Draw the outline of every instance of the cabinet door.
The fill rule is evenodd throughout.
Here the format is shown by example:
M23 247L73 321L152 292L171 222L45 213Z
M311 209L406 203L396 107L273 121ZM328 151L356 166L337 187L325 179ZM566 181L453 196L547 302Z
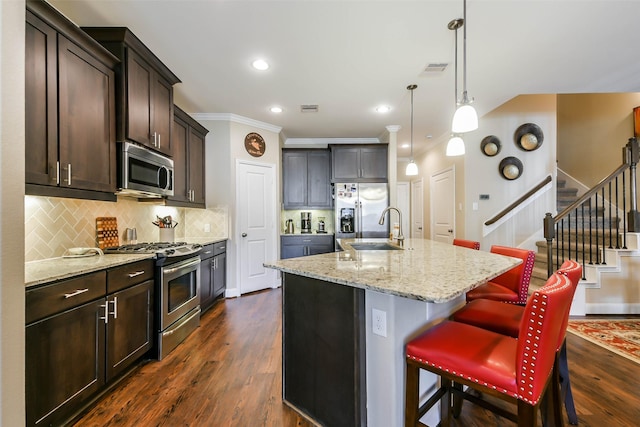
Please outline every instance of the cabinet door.
M200 133L190 128L188 152L189 160L189 187L192 195L191 202L200 205L204 207L205 203L205 137Z
M387 145L379 147L361 148L360 161L361 178L371 178L386 179L388 175L387 170Z
M200 304L203 311L210 307L213 300L214 295L213 282L213 270L214 266L213 262L214 258L210 257L202 260L199 267L200 271Z
M28 426L41 425L60 425L71 415L78 405L100 389L105 383L104 370L105 338L104 309L105 299L99 299L26 326L26 414Z
M332 149L332 178L334 182L340 182L340 181L356 179L360 177L360 148L341 148L337 147Z
M108 320L107 325L106 380L110 381L145 354L152 347L153 307L153 280L149 280L113 294L107 297Z
M85 51L59 34L58 39L59 131L60 185L73 188L111 192L116 191L116 162L114 82L114 72Z
M301 257L306 255L306 245L281 245L281 259L285 259L292 258Z
M285 209L293 209L307 206L307 153L303 151L288 151L283 153L283 201Z
M149 65L131 49L127 49L127 67L126 71L127 85L127 115L126 119L127 125L125 126L127 139L146 145L153 148L152 140L151 121L151 93L152 71Z
M183 121L176 116L173 129L172 147L173 145L172 155L174 163L174 195L169 197L169 199L178 201L189 202L188 196L189 186L188 188L189 176L187 150L187 146L189 134L189 126Z
M223 294L226 288L226 253L215 255L215 264L213 272L213 297L216 298L222 294Z
M57 108L57 54L56 31L27 10L25 49L25 159L26 183L57 186L57 127L58 123Z
M319 244L312 244L314 245L309 245L307 251L306 255L312 255L328 253L333 252L333 245Z
M171 132L173 117L173 92L171 84L154 72L153 72L151 114L151 133L150 137L153 147L167 155L171 156L172 150Z
M308 151L307 175L308 183L307 190L307 206L315 208L331 207L332 203L330 182L331 178L331 159L329 151Z

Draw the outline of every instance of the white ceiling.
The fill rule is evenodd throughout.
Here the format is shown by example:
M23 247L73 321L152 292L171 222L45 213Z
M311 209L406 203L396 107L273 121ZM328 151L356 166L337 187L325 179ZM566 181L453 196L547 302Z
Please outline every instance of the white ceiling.
M462 17L463 0L381 1L271 0L51 0L52 4L80 26L128 26L183 82L175 86L175 102L189 113L231 113L281 127L285 138L376 138L383 134L387 125L400 125L399 143L410 141L410 95L406 85L418 84L414 94L414 151L429 147L427 135L437 142L447 140L454 107L454 32L446 28L449 21ZM480 116L520 94L640 92L640 32L636 26L640 15L640 1L601 0L597 1L559 0L467 0L467 31L468 89ZM269 61L271 69L261 72L251 69L250 62L259 57ZM444 72L425 74L423 68L430 63L450 63ZM319 104L319 113L300 113L301 104ZM375 113L375 106L386 104L393 109L388 114ZM285 109L280 115L268 111L273 104ZM398 149L398 156L408 156L408 149ZM458 33L462 55L462 29Z

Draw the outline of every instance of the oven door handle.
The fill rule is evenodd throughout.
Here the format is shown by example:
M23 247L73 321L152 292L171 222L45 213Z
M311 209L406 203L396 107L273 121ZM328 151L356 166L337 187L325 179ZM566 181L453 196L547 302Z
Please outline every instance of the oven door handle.
M177 265L171 268L165 268L162 270L163 274L173 274L177 272L181 275L183 271L185 272L193 271L195 266L199 265L201 261L199 257L191 259Z

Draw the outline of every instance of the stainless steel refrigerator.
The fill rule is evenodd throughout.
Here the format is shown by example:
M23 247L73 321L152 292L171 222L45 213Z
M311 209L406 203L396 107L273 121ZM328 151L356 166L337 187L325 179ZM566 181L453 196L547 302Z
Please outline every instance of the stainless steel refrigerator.
M335 183L334 188L334 197L336 238L389 238L389 227L388 212L384 225L378 225L381 214L389 204L388 183Z

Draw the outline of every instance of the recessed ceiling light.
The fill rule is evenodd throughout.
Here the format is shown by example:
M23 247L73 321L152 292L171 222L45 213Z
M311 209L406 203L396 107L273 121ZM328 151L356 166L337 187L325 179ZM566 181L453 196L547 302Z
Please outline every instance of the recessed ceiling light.
M382 105L376 108L376 112L381 113L386 113L390 111L392 109L388 106Z
M255 69L263 71L263 70L267 70L269 68L269 64L264 60L262 59L258 59L253 62L252 65Z
M270 111L274 113L281 113L283 111L281 107L280 107L275 106L270 108Z

